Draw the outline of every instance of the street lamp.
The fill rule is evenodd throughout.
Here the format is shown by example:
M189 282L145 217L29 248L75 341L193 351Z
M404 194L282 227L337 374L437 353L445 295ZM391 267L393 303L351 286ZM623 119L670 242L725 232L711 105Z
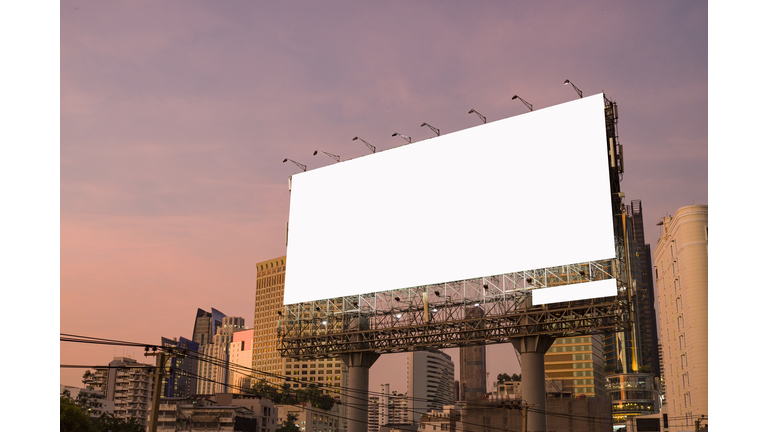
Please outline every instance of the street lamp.
M579 96L581 99L583 96L582 91L577 88L574 84L567 79L566 79L564 83L564 85L570 84L572 86Z
M428 126L432 131L436 133L437 136L440 136L440 130L432 126L425 122L421 124L421 127L426 126Z
M392 134L392 137L399 136L405 140L409 143L411 143L412 142L411 137L410 137L396 132Z
M529 103L517 95L512 96L512 100L518 99L528 107L530 111L533 111L533 107L532 104Z
M307 166L299 163L291 159L290 159L287 158L282 161L284 163L288 161L290 161L296 165L300 168L305 172L306 172L307 168Z
M356 136L351 140L358 140L358 139L368 146L369 149L374 153L375 153L376 148L364 140Z
M486 117L481 114L474 109L472 109L467 113L469 114L474 113L479 117L480 117L484 124L487 123L486 118Z
M334 159L338 162L340 162L340 156L323 151L319 151ZM317 149L315 152L314 150L313 156L316 155L317 155L318 151Z

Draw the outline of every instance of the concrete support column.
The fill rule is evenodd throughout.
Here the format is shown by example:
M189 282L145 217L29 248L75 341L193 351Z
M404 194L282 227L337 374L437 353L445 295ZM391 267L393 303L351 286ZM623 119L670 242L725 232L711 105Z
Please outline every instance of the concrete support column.
M347 412L348 422L348 432L366 432L368 427L369 372L371 367L380 355L376 353L366 352L346 353L340 355L341 359L348 368Z
M544 355L556 338L548 336L523 336L511 339L513 345L520 355L522 380L521 387L523 403L530 407L527 411L527 430L522 432L546 432L546 416L540 412L546 411L546 393L544 365Z
M348 375L346 404L348 421L347 426L347 432L367 432L368 424L369 380L369 372L371 367L381 354L372 352L351 352L340 354L341 359L348 368ZM362 317L353 318L347 328L349 332L369 330L368 318ZM360 333L351 336L351 341L356 342L351 346L355 349L365 349L369 346Z

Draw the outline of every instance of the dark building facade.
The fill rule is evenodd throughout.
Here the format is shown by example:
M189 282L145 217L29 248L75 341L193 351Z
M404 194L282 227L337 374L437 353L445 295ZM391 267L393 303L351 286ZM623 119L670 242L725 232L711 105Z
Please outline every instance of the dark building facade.
M201 347L212 342L213 338L220 327L221 327L223 319L226 315L212 307L212 312L207 312L198 308L196 315L192 341L196 343Z
M658 338L656 321L655 298L651 269L652 265L650 245L645 243L642 205L640 200L633 200L627 208L626 226L630 268L632 284L633 331L606 335L604 341L605 369L610 373L622 373L643 372L652 373L654 377L660 377L660 367L658 349Z
M187 355L183 357L174 357L169 360L165 377L163 378L162 397L170 398L175 397L190 397L196 393L198 361L196 355ZM183 337L171 339L162 337L161 342L162 346L174 347L186 350L191 354L199 352L199 344Z

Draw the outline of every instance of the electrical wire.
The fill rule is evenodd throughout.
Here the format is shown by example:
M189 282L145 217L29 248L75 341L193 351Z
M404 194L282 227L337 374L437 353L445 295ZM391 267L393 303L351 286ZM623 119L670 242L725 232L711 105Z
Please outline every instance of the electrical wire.
M61 341L79 343L142 347L155 350L184 351L186 355L201 361L245 375L256 374L280 379L285 381L306 383L293 377L253 369L201 353L173 347L166 347L158 345L124 341L67 334L61 334ZM359 394L378 397L382 394L377 392L323 384L319 381L310 383L320 389L337 390L348 399L345 405L360 409L368 408L369 398L361 398ZM560 413L538 409L534 407L528 407L528 412L530 412L574 420L601 423L609 423L593 416L583 416ZM157 367L148 365L136 366L105 366L59 365L66 368L88 368L97 369L114 368L119 369L152 368ZM475 409L489 409L500 408L500 406L491 407L483 403L471 403L465 403L466 408ZM188 372L188 375L197 379L209 381L229 387L233 387L228 384L217 382L197 374ZM410 397L406 396L405 399L417 402L433 402L429 399ZM507 430L484 425L463 422L468 425L485 427L490 429ZM428 415L427 412L423 412L412 409L407 409L414 414ZM360 421L351 418L338 416L350 421ZM274 390L281 391L283 387L273 386ZM360 401L350 403L349 399ZM241 391L247 390L241 387Z

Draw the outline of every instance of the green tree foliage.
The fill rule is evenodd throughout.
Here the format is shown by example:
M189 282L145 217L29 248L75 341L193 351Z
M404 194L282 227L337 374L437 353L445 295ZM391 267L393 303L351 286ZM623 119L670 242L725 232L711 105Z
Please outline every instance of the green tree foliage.
M94 430L90 419L83 409L79 406L70 398L66 396L60 396L60 432L90 432Z
M307 402L312 406L325 410L329 410L335 405L335 400L330 396L325 394L314 384L309 385L306 389L292 389L288 383L284 383L282 387L279 388L262 379L245 392L253 395L254 394L271 400L276 404L295 405L299 403Z
M115 416L109 413L104 413L98 418L92 420L93 426L93 431L98 432L145 432L146 428L139 423L136 419L132 418L126 420Z
M521 381L521 375L516 374L512 374L511 376L506 373L500 373L502 374L498 374L497 379L498 382L519 381Z
M76 401L72 399L69 392L65 391L64 395L60 396L60 432L145 432L145 427L140 424L136 419L131 418L127 420L117 417L110 413L104 413L98 418L90 418L87 412L89 407L95 406L93 400L86 396L81 391Z
M281 426L276 429L276 432L299 432L299 427L296 423L298 419L297 415L292 413L288 413L286 419Z

